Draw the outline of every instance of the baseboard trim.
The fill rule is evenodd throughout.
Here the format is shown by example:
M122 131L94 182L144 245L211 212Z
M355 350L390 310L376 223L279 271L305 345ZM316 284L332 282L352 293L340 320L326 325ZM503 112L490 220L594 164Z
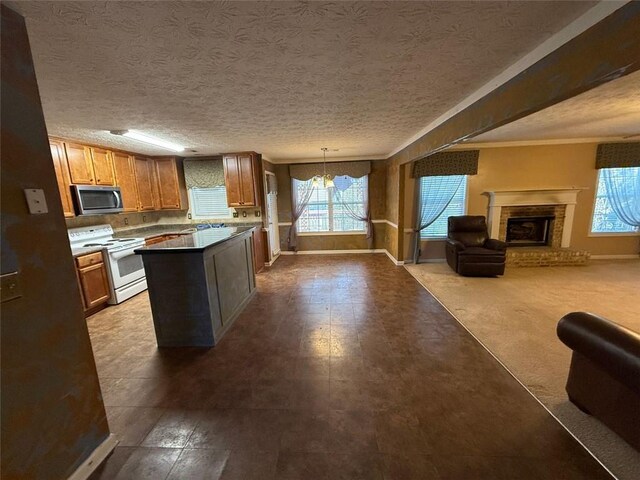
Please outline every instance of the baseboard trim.
M268 262L265 262L265 266L269 266L268 267L272 266L282 253L280 250L273 258L273 259Z
M280 255L319 255L364 254L375 254L382 253L386 254L391 261L397 266L404 265L404 261L398 261L385 249L353 249L349 250L314 250L290 251L281 251Z
M349 250L311 250L289 251L281 251L281 255L322 255L345 254L365 254L380 253L384 253L387 251L384 249L353 249Z
M397 260L390 252L385 249L384 251L391 261L397 266L401 266L405 264L405 263L406 262Z
M591 254L590 259L596 260L617 259L638 259L640 258L640 254L621 254L619 255L592 255Z
M111 453L117 445L118 441L114 434L110 434L68 478L68 480L87 480L89 477Z

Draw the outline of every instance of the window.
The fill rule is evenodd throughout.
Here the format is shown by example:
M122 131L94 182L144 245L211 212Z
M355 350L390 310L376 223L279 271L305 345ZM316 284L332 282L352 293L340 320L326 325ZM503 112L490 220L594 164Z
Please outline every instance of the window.
M334 188L326 188L320 186L315 188L309 203L298 220L297 225L299 233L344 232L366 232L366 223L349 217L343 206L335 198ZM363 212L367 197L367 176L356 178L345 176L334 177L335 188L339 190L343 201L351 205L353 210L357 212ZM294 187L296 199L300 199L311 180L306 181L294 180Z
M422 238L442 238L447 236L447 232L448 216L465 215L467 181L467 177L465 174L456 192L451 201L440 216L430 225L420 232ZM434 188L447 188L452 190L457 186L457 182L443 182L442 177L432 176L420 177L420 182L421 202L429 202Z
M189 192L190 208L193 219L205 219L232 218L233 209L227 207L226 188L223 186L207 188L190 188Z
M639 228L628 225L620 220L613 209L608 197L606 183L602 174L602 170L599 169L593 217L591 229L591 233L628 233L637 232ZM635 167L631 168L615 168L609 169L612 181L640 181L640 167Z

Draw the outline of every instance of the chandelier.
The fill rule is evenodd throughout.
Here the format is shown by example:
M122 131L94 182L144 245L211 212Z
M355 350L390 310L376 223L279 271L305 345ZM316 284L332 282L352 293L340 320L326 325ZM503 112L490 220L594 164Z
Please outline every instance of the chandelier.
M312 186L315 188L319 187L321 181L324 188L332 188L335 186L332 177L326 173L326 153L328 149L327 147L322 147L321 149L323 152L323 174L314 176L312 180Z

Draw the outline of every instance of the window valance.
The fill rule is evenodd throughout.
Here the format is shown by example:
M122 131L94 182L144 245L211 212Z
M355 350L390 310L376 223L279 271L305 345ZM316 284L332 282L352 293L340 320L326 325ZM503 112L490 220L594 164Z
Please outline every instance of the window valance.
M611 168L640 167L640 142L630 142L626 143L607 143L598 145L596 157L596 169Z
M479 150L461 150L459 151L451 151L439 152L419 160L414 163L412 174L412 178L417 178L427 176L468 175L477 175Z
M353 162L330 162L326 163L326 173L332 176L341 176L346 175L353 178L360 178L369 174L371 170L371 161L355 161ZM288 166L291 178L304 181L313 178L314 176L323 174L323 163L314 163L312 164L297 164Z
M223 164L221 159L184 159L184 166L185 182L187 188L207 188L220 186L224 186L225 182Z

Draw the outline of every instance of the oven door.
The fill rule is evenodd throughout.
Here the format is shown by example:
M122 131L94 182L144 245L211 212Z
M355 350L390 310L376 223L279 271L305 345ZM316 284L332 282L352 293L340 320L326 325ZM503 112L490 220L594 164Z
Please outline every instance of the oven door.
M145 278L145 272L141 255L135 255L134 250L140 248L142 245L137 245L125 249L113 252L108 252L109 265L113 287L117 289L136 281Z
M120 187L104 186L73 185L74 197L74 202L78 215L118 213L123 211L123 206Z

